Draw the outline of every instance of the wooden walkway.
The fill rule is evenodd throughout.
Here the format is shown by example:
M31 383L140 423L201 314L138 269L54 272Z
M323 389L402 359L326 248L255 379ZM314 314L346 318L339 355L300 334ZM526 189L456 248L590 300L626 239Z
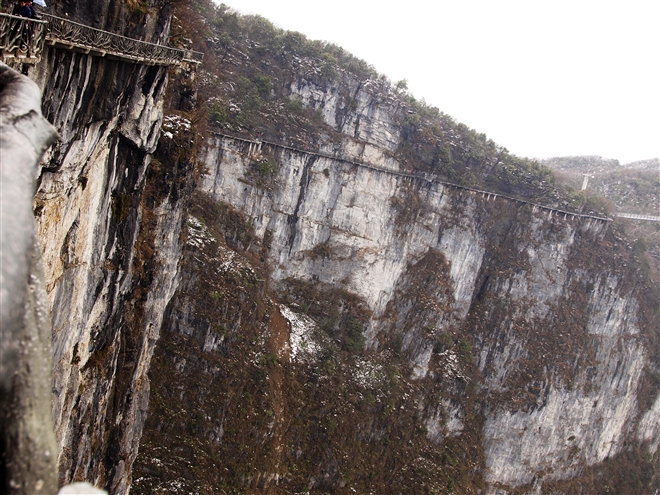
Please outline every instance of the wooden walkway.
M163 65L167 66L189 64L199 65L203 59L203 53L187 50L183 50L133 39L98 29L48 14L41 14L41 20L31 20L6 14L0 14L0 51L2 59L15 58L23 63L34 64L39 62L45 44L58 48L89 54L95 56L110 58L147 65Z
M660 222L660 216L643 215L639 214L621 213L621 212L616 214L617 217L632 219L639 220L649 221Z
M256 141L241 137L220 133L214 133L223 138L249 143L248 155L259 153L264 145L304 154L312 155L346 163L405 178L420 180L474 193L480 195L487 200L494 199L502 199L524 205L532 206L532 211L546 211L550 217L555 216L568 220L577 219L588 219L603 222L612 222L611 218L573 212L558 209L550 206L538 204L530 201L499 193L477 189L442 180L438 177L431 174L421 173L407 173L374 166L374 165L346 157L342 157L318 151L303 150L290 145L266 141Z

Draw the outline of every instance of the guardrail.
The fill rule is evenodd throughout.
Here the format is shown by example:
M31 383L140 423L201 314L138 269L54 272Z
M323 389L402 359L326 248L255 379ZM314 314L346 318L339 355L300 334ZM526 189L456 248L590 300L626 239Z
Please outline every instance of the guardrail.
M0 13L0 52L3 58L19 58L26 63L36 63L40 58L43 50L48 22L41 20L34 20L8 14L4 14Z
M84 25L70 20L47 14L42 14L43 18L48 21L48 31L46 35L46 42L56 47L79 51L99 56L109 56L150 65L180 65L184 62L199 64L203 58L203 53L189 51L137 40Z
M563 217L564 220L580 219L595 220L601 222L612 222L611 218L597 215L574 212L559 209L551 206L539 204L528 200L511 196L497 192L482 190L443 180L433 174L414 172L413 173L397 171L376 166L359 160L311 150L303 150L290 145L262 140L253 140L242 137L216 132L215 134L220 137L244 142L249 144L248 156L260 152L263 145L267 145L304 154L313 155L338 161L409 179L423 180L430 183L435 183L480 195L488 201L492 199L502 199L524 205L529 205L534 210L546 211L551 216Z
M0 48L3 58L15 57L23 59L23 63L37 63L40 59L44 43L59 48L86 53L97 56L115 58L148 65L181 65L185 63L198 64L202 62L204 54L190 50L184 50L142 41L87 26L70 20L47 14L41 14L42 20L28 19L7 14L0 14Z
M638 220L642 220L660 222L660 216L644 215L640 214L636 214L624 213L620 212L615 214L618 217Z

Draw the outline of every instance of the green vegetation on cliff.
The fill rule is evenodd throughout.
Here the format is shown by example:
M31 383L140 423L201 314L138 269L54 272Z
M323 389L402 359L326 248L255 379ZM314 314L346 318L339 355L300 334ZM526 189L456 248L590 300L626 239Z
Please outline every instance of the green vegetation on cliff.
M309 273L309 279L285 279L271 288L269 256L272 231L259 238L254 229L255 220L235 208L198 192L190 200L186 251L181 264L181 285L168 307L150 372L151 390L149 412L135 467L133 493L368 493L471 494L485 491L488 472L483 442L486 416L496 411L532 413L545 406L551 387L569 394L581 369L595 369L596 339L588 331L588 306L596 285L606 284L609 275L627 290L642 285L647 296L654 282L636 275L649 273L639 252L629 249L618 226L602 235L579 229L573 238L565 221L536 217L531 209L507 202L480 202L475 222L490 237L480 240L486 253L474 285L476 293L463 320L452 311L454 288L448 260L440 250L431 248L409 264L392 286L393 296L380 320L379 348L366 348L364 331L372 315L365 301L341 286L322 282ZM339 121L355 109L354 87L369 84L383 105L391 110L402 140L390 154L407 170L436 173L448 181L584 211L604 211L606 206L557 187L551 170L537 162L513 156L487 138L406 93L404 84L392 85L363 62L331 44L307 40L302 34L282 31L259 16L239 16L227 8L204 1L180 5L174 39L208 52L200 74L198 108L169 94L172 112L190 116L199 129L285 143L304 150L348 138L290 88L302 78L340 94ZM651 494L657 487L657 459L636 446L591 468L575 464L576 479L544 485L558 493L600 494L602 486ZM570 273L574 298L556 297L543 317L526 317L533 297L509 298L512 283L531 279L529 249L541 257L546 246L571 249L564 268L550 263L538 277ZM425 212L419 189L414 183L390 199L399 241L404 244L409 227ZM478 355L507 344L514 339L521 355L491 391L487 379L496 373L490 361L480 371L475 363ZM274 155L264 161L251 161L240 184L268 196L280 166ZM311 338L299 347L313 357L292 359L291 324L284 315L285 307L314 322ZM639 389L647 398L640 411L647 411L660 391L657 369L648 369ZM642 328L658 328L657 297L640 300ZM328 241L299 254L318 260L333 260L337 255ZM448 232L465 221L466 205L457 203L441 227ZM420 349L430 352L426 374L413 380L414 359ZM157 163L164 174L174 164L162 153ZM533 486L499 487L514 495ZM648 332L638 338L652 340L656 334ZM527 227L538 221L538 230Z
M368 87L377 107L389 113L398 128L399 145L391 154L405 170L432 173L449 182L498 192L584 213L608 213L607 204L573 198L558 187L551 169L537 161L515 156L483 134L472 129L408 93L404 82L393 84L371 66L332 43L309 39L300 33L282 30L260 16L241 16L223 4L218 6L206 0L181 7L173 39L184 45L192 42L195 49L206 51L207 56L200 72L199 100L204 104L211 127L219 132L289 144L312 151L321 143L341 141L341 120L356 110L355 89ZM333 91L340 95L336 126L330 126L323 116L323 108L310 106L292 92L292 86L303 79L323 91Z

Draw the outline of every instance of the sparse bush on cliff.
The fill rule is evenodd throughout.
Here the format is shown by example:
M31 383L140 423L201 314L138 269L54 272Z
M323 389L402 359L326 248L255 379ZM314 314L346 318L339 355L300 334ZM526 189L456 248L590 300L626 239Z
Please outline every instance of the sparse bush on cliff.
M594 290L594 281L575 280L574 299L553 298L545 321L527 319L527 301L495 293L494 284L530 280L530 259L517 243L536 249L535 242L564 244L561 222L544 222L534 243L525 226L532 209L501 202L480 202L479 226L493 238L478 240L487 252L474 285L475 295L463 323L454 308L457 283L444 253L432 248L397 276L390 303L376 319L365 300L340 287L350 287L349 281L323 283L315 271L307 271L308 278L278 280L276 289L268 287L265 262L273 235L268 230L261 245L249 217L230 206L202 196L193 198L192 212L203 220L219 241L204 252L195 251L182 262L183 282L168 310L166 329L153 360L153 396L139 460L135 493L148 493L173 481L185 469L189 491L255 491L324 493L373 490L382 493L476 493L485 489L484 421L495 407L515 413L540 407L549 365L562 394L573 387L576 370L593 359L584 294ZM211 25L221 31L213 48L227 63L205 90L218 91L223 105L208 110L216 128L278 137L312 146L333 133L301 98L290 99L290 84L302 77L340 86L342 77L368 77L369 67L348 59L337 49L295 33L282 33L260 17L243 18L223 9ZM395 156L415 170L432 172L454 182L544 201L556 201L552 174L538 163L513 156L487 138L412 97L405 100L400 115L406 137ZM593 494L599 485L645 493L656 460L633 454L628 460L622 456L584 472L584 477L594 476ZM508 345L509 333L524 341L523 358L501 379L501 391L487 392L484 378L491 370L476 365L474 357L488 349L483 340L494 327L493 347ZM276 309L281 303L314 320L320 348L315 361L292 364L286 358L290 326ZM405 243L408 229L428 213L422 188L413 187L392 196L390 215L398 230L396 242ZM605 245L568 260L567 273L604 272ZM625 283L639 283L648 242L633 243L630 257L606 269L624 278L622 264L633 266ZM250 162L244 181L268 188L280 165L272 157ZM295 261L317 266L339 257L329 242L320 242ZM412 381L410 358L421 350L429 353L428 372ZM649 396L642 406L648 409L658 391L657 376L651 373L639 389ZM460 433L449 432L450 415L442 404L455 404L460 411ZM442 221L457 228L467 215L459 204ZM378 348L365 348L365 327L376 324ZM640 306L645 328L654 328L651 299ZM357 101L348 91L341 94L345 111L356 111ZM593 208L587 196L576 199L575 209ZM303 69L296 64L306 56L317 64ZM531 484L512 488L511 493L532 490ZM537 358L553 351L554 362ZM636 462L629 473L614 472ZM573 493L560 484L557 493ZM232 115L229 104L241 109ZM576 243L589 233L576 234Z

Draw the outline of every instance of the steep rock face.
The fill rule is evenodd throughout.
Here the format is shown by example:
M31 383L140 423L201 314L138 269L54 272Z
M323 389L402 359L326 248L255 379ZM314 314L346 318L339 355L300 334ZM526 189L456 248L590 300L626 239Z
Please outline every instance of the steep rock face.
M623 244L606 222L553 212L523 203L399 172L410 169L395 153L404 143L397 99L375 80L320 84L313 78L297 78L288 86L292 97L318 112L324 123L338 133L308 144L320 154L214 136L202 152L208 172L202 179L193 217L185 216L194 150L189 136L172 126L158 145L166 70L48 50L43 63L32 74L44 89L44 110L63 138L45 159L35 203L53 317L55 416L62 481L88 479L118 494L129 491L134 461L141 472L133 487L136 493L244 490L319 491L439 492L534 493L579 476L637 448L643 461L657 451L660 402L657 397L657 353L650 344L654 321L641 284L636 286ZM168 12L138 21L141 3L111 2L88 17L87 22L158 40L167 36ZM72 14L82 21L86 16L78 6ZM442 146L455 145L448 133Z
M146 374L162 320L163 310L175 287L180 246L176 234L181 229L184 198L175 186L145 193L146 178L160 134L167 68L118 61L48 48L40 65L31 70L31 76L43 87L44 116L57 127L61 138L44 159L34 206L42 248L47 292L51 304L53 331L53 412L59 449L60 483L86 479L116 494L129 492L132 464L136 456L149 396L149 384ZM77 21L156 42L168 35L170 10L144 4L154 15L145 15L120 2L110 2L82 12L72 12ZM183 167L173 173L187 175L191 170Z
M651 455L657 450L658 398L642 406L638 395L655 363L641 327L650 323L637 301L641 294L613 250L616 243L606 221L562 215L504 199L308 153L264 144L256 154L254 145L226 138L210 139L204 160L210 172L200 181L202 190L248 215L259 237L268 236L272 278L282 290L296 280L345 290L363 299L372 313L366 332L369 347L376 350L397 335L410 362L412 380L446 375L452 366L451 353L436 352L443 333L469 340L479 373L478 395L483 404L484 426L485 478L490 487L527 487L531 494L541 491L544 482L576 476L586 467L616 456L634 438L649 442L646 448ZM464 404L442 400L424 412L430 440L442 429L460 435ZM277 173L261 177L257 164L265 161L278 163ZM414 268L436 251L442 260L423 270ZM424 284L446 285L447 290L423 288ZM321 98L301 90L306 99Z
M291 96L300 98L306 107L320 110L325 123L335 130L358 140L367 148L364 153L368 159L370 154L394 153L401 142L401 129L396 120L400 102L387 83L383 81L369 80L365 84L345 74L340 81L331 84L316 83L311 78L299 78L291 85Z
M550 471L553 477L561 478L577 473L582 465L592 465L618 453L631 438L652 433L648 426L637 422L641 414L650 414L638 407L638 393L645 365L649 366L648 351L638 337L639 330L635 320L638 307L627 296L621 294L616 279L603 274L590 297L585 301L587 308L583 315L574 307L569 318L587 319L584 335L576 335L576 328L562 325L551 330L559 335L543 335L543 328L521 328L523 322L519 317L499 329L505 335L491 336L490 345L481 349L480 367L489 379L490 390L508 392L504 386L518 370L527 368L525 361L540 359L543 370L537 369L526 389L533 394L525 405L522 397L523 410L494 410L484 428L488 451L489 480L515 486L532 483L538 472ZM566 308L565 301L579 297L565 289L553 300ZM582 339L579 346L573 345L573 356L556 354L573 339ZM550 313L540 320L547 325L561 316ZM546 340L546 350L532 339ZM571 283L576 284L578 277L572 277Z

